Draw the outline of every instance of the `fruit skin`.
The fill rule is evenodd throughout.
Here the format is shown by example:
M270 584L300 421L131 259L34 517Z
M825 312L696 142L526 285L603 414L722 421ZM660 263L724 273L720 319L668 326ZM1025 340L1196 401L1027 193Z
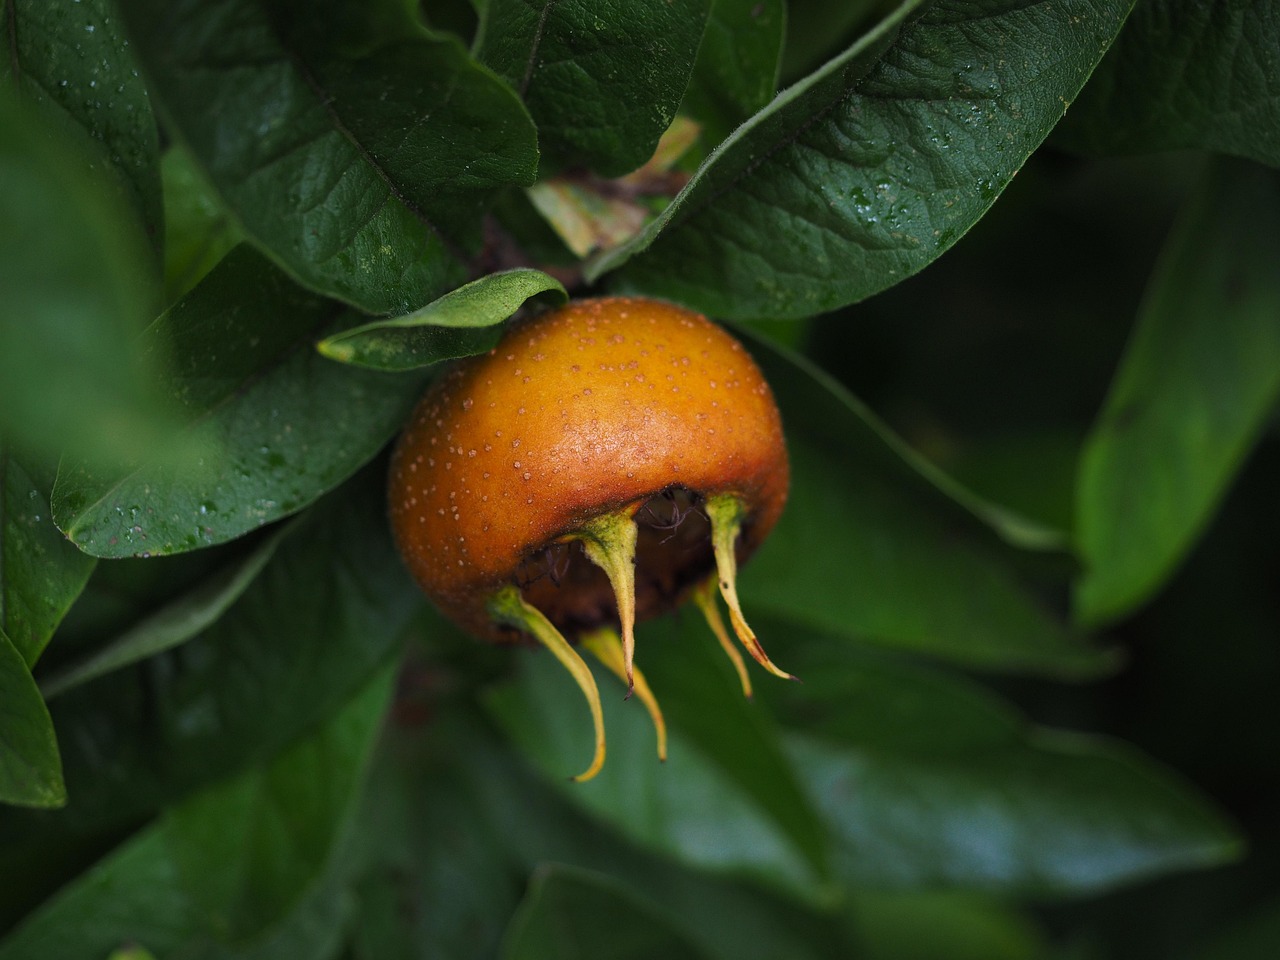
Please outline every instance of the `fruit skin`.
M735 553L743 560L766 538L785 504L789 475L780 417L763 375L740 343L701 315L667 303L637 298L604 298L578 301L513 326L492 352L460 362L432 385L417 407L392 456L388 503L392 527L408 569L442 611L471 634L497 641L520 641L516 632L494 624L485 606L490 596L513 579L520 565L604 514L634 510L662 491L680 486L704 496L732 492L746 505L747 515ZM638 605L642 618L680 600L692 582L676 597L642 597Z

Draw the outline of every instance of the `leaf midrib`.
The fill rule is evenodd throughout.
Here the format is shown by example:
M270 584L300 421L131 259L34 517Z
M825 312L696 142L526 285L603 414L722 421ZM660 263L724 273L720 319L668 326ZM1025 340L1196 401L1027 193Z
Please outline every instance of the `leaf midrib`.
M524 100L531 82L537 54L544 36L546 26L551 10L559 0L547 0L542 9L526 62L525 70L518 89L518 93L522 101Z
M306 62L271 25L272 34L288 61L310 91L336 132L350 144L365 165L382 181L393 198L438 239L449 255L459 262L465 262L467 256L435 223L418 204L409 199L383 165L344 122L333 105L337 98L330 95ZM456 78L442 104L447 103L456 84Z

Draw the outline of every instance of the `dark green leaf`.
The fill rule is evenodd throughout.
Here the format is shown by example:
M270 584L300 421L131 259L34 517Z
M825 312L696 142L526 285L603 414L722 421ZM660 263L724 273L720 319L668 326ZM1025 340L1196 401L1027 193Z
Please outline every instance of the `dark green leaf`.
M40 807L57 807L67 802L57 740L49 714L22 655L0 629L0 803Z
M1221 0L1207 4L1192 0L1143 0L1135 9L1111 53L1106 57L1064 122L1060 142L1069 147L1096 153L1130 153L1183 148L1203 148L1280 166L1280 59L1275 55L1280 38L1280 5L1274 0Z
M450 754L465 754L468 748L449 735L450 719L438 716L433 703L425 737L420 723L410 722L389 728L383 740L355 826L353 877L363 919L352 935L352 960L428 960L439 955L457 960L488 960L496 955L502 934L524 890L524 870L492 825L473 792L476 786L463 781ZM438 674L432 669L420 673L426 687ZM404 677L413 678L420 666L411 660ZM531 811L526 807L521 817L528 826ZM504 789L505 784L493 783L491 789Z
M568 296L562 284L551 276L534 269L518 268L478 279L405 316L372 322L329 337L317 344L320 352L334 360L375 369L397 371L415 369L445 360L482 353L496 344L502 332L501 324L533 297L564 303Z
M84 586L96 562L70 545L53 523L48 498L54 472L37 463L21 462L15 453L0 443L0 632L5 632L28 666L34 665L61 620Z
M1047 960L1050 954L1047 945L1032 923L1014 909L994 898L965 891L934 891L919 893L887 893L859 889L851 898L853 920L862 951L858 955L861 960Z
M1280 394L1280 190L1280 178L1273 172L1241 162L1218 165L1203 185L1168 244L1127 351L1083 455L1077 489L1078 540L1088 567L1076 595L1077 614L1088 623L1119 617L1150 596L1162 584L1195 541L1259 435Z
M426 811L411 851L395 846L406 869L392 871L402 916L411 921L412 948L402 953L358 953L359 960L435 956L423 943L448 945L448 955L477 960L494 956L495 921L504 922L517 900L529 871L547 862L564 863L616 877L662 910L673 928L708 955L731 960L822 960L841 953L842 937L829 915L802 909L789 899L765 894L758 885L683 867L664 854L629 842L588 814L494 743L488 727L458 709L436 713L428 724L409 732L414 751L397 751L397 766L409 792L400 802L409 818L418 808ZM653 763L648 739L645 757L627 757L614 750L609 762ZM504 884L498 872L503 855L515 865ZM479 875L471 871L475 854L485 866ZM485 932L467 940L468 929ZM431 858L428 872L422 869L423 858ZM403 913L406 904L420 913ZM435 800L446 791L448 801ZM385 841L396 844L394 832Z
M674 117L692 72L711 0L667 0L661 4L640 0L617 0L605 5L589 0L486 0L478 45L478 57L505 79L523 98L538 127L540 147L552 167L587 168L606 177L620 176L644 164Z
M97 556L157 555L185 551L229 540L300 509L346 478L385 444L402 422L423 384L420 378L393 377L330 363L313 350L314 342L341 322L337 305L299 288L278 270L247 247L229 255L201 285L148 329L145 348L171 357L174 369L169 389L182 405L188 447L202 452L196 461L175 462L164 448L116 473L63 461L52 499L57 524L82 550Z
M2 6L6 56L0 58L0 83L7 81L26 100L36 106L85 152L89 165L104 176L134 216L119 228L140 231L158 252L163 242L158 135L149 97L110 0L79 0L73 5L32 0L8 0Z
M1280 898L1273 897L1259 909L1255 909L1243 920L1233 924L1204 949L1193 953L1194 960L1252 960L1273 955L1280 950Z
M161 165L163 178L166 233L165 256L165 273L166 303L171 303L190 291L228 253L244 238L187 151L175 145L165 152Z
M0 943L0 960L83 960L87 957L98 957L135 942L163 958L182 945L195 920L191 906L181 887L176 867L168 854L161 830L148 829L87 871Z
M182 644L203 632L234 604L257 577L275 553L282 540L295 528L286 524L272 533L246 557L225 567L205 580L190 592L155 610L135 625L85 659L41 682L42 693L49 699L84 683Z
M603 257L593 269L594 276L627 264L614 283L624 289L669 297L723 318L804 317L863 299L920 270L956 242L985 212L1061 116L1122 24L1130 0L1072 0L1053 2L940 0L915 16L922 4L907 2L848 51L791 88L734 134L654 223L633 242Z
M344 23L316 15L302 0L264 5L248 0L123 0L121 6L165 117L251 239L304 284L375 313L411 311L465 279L464 258L478 235L479 203L488 191L505 183L532 181L537 161L535 134L527 115L509 89L474 64L456 42L416 34L349 57L340 48L350 40Z
M584 769L591 756L591 723L585 700L563 668L551 656L522 655L516 680L492 691L487 703L507 733L572 800L634 841L684 862L705 868L755 876L798 893L812 895L816 882L815 869L782 824L747 785L735 780L732 760L726 770L698 741L670 723L667 763L657 761L653 726L638 700L623 701L623 687L611 676L598 671L610 757L599 775L584 784L567 780ZM777 751L769 742L772 732L758 725L740 732L743 739L733 750ZM722 677L726 685L737 681Z
M167 440L167 410L152 386L152 371L135 353L136 334L152 315L147 255L121 201L90 169L88 158L43 118L15 102L9 89L0 86L0 251L0 433L40 457L56 458L65 448L111 464Z
M764 698L783 701L783 713L808 732L791 737L791 756L833 833L835 868L847 883L885 889L926 889L955 886L1018 894L1074 894L1098 891L1158 874L1228 862L1240 854L1240 839L1217 811L1190 787L1132 749L1115 742L1032 727L995 698L956 679L860 657L815 637L789 653L788 666L806 679L803 689L777 684L759 691Z
M744 696L740 679L703 618L692 606L674 618L664 618L640 628L638 658L663 709L669 725L698 750L707 763L725 776L736 791L762 809L784 830L794 846L807 858L817 876L827 878L826 834L780 745L779 733L771 715ZM760 670L748 659L753 686L782 682ZM635 762L634 758L620 757L623 763Z
M255 935L286 917L324 872L366 771L368 757L388 702L395 670L385 669L316 734L290 747L267 766L244 773L194 797L167 813L162 824L170 854L179 868L181 884L202 915L204 924L220 939L233 942Z
M792 467L792 492L779 525L742 574L741 593L748 617L759 609L854 640L939 656L986 669L1069 674L1096 672L1108 659L1073 636L1037 601L1016 573L1015 554L1000 538L1018 545L1047 546L1054 540L1041 529L979 500L912 453L858 401L826 377L775 348L761 344L754 350L783 410Z
M239 600L205 632L181 646L72 690L54 702L71 804L57 818L0 820L0 875L9 861L50 837L119 828L189 795L193 790L265 760L331 717L399 648L403 631L421 600L404 571L387 530L381 471L369 471L309 513Z
M322 958L335 954L347 911L338 881L345 870L332 849L345 824L390 692L391 671L386 669L364 685L332 720L264 765L202 792L127 841L41 908L0 946L2 960L73 960L102 956L126 944L137 944L160 956L212 960L294 957Z
M786 9L782 0L713 0L690 83L680 109L701 123L703 143L709 148L723 140L733 129L767 104L775 96L786 21Z
M562 866L550 866L537 871L527 897L513 921L501 956L506 960L638 960L657 957L672 960L705 960L705 955L668 924L660 910L608 876Z
M786 7L786 32L781 79L786 86L817 68L826 60L840 53L856 36L856 30L870 27L878 18L889 14L900 0L847 0L835 6L824 0L788 0Z

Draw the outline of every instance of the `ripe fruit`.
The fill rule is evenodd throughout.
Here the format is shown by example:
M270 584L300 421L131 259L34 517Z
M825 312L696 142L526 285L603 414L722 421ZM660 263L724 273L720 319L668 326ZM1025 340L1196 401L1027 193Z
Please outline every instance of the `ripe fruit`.
M634 663L633 623L694 599L734 663L748 697L751 683L720 617L715 597L717 583L729 610L735 634L756 660L778 676L791 678L770 661L742 615L736 592L736 566L758 547L778 519L787 495L789 472L778 410L763 376L741 344L706 318L673 305L644 299L606 298L580 301L512 326L494 351L462 361L434 383L417 407L393 454L388 492L393 530L407 567L440 610L473 635L498 642L540 641L569 669L591 706L596 735L595 758L579 780L595 776L604 760L603 723L595 681L571 641L591 651L646 703L658 732L660 756L665 756L665 728L655 699Z

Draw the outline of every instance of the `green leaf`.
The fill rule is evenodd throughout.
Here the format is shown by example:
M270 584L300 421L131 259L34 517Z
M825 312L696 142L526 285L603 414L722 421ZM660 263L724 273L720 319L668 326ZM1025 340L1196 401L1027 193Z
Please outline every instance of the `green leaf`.
M58 807L67 801L56 735L48 712L23 657L4 632L0 629L0 802L38 807Z
M978 221L1060 117L1122 24L1130 0L1072 0L1053 2L943 0L926 6L908 1L849 50L785 92L730 137L651 226L633 242L602 257L591 270L593 277L625 265L614 286L682 301L721 318L799 318L838 308L892 286L937 258Z
M188 292L213 269L219 261L244 239L228 211L224 208L188 151L178 146L172 146L164 154L161 165L163 179L166 232L165 255L165 303L171 303Z
M291 747L266 766L247 772L198 795L167 813L162 821L170 854L178 867L182 885L204 918L204 923L221 939L234 942L255 935L283 919L321 877L350 813L390 696L395 670L385 668L320 732Z
M537 269L520 268L489 275L465 285L410 314L387 320L375 321L326 338L316 346L322 354L334 360L375 369L397 371L415 369L445 360L482 353L496 344L502 332L501 324L532 298L547 299L560 303L567 301L567 292L559 281Z
M866 960L1046 960L1050 956L1047 945L1032 923L1014 909L994 898L966 891L890 892L857 890L851 898L854 925L863 951L857 955Z
M204 282L148 329L144 349L172 357L173 372L168 389L183 404L183 439L202 456L178 462L163 448L117 472L100 471L81 463L63 461L52 497L54 516L62 530L85 552L104 557L170 554L227 541L300 509L346 478L376 453L397 430L422 387L421 378L392 377L327 362L313 350L314 341L342 323L338 305L301 289L247 246L228 256Z
M1226 931L1214 938L1206 948L1188 954L1196 960L1251 960L1272 955L1280 948L1280 899L1273 895L1270 899L1254 909L1241 920L1230 925Z
M512 923L502 954L503 960L635 960L657 957L673 960L705 960L706 955L667 923L661 911L609 876L561 866L547 866L534 875L529 893Z
M103 956L125 944L136 944L161 957L180 956L203 960L334 956L348 913L339 882L346 869L334 849L345 827L390 693L392 670L384 669L364 684L331 720L260 767L209 788L173 810L117 848L28 918L0 947L2 960L73 960Z
M1018 574L1015 545L1045 547L1055 543L1052 534L978 499L914 454L859 402L831 379L774 346L753 342L753 348L782 409L792 469L792 491L778 527L743 571L740 589L748 619L758 610L856 641L938 656L979 668L1070 675L1093 674L1108 664L1107 655L1082 643L1045 609Z
M197 636L216 622L244 593L274 555L281 542L295 529L295 524L286 524L272 532L244 559L230 564L206 579L188 593L155 610L121 635L79 662L42 681L41 690L46 698L52 698L86 682L173 648Z
M0 58L0 85L6 82L84 152L89 166L103 176L133 217L121 221L119 229L138 231L158 253L163 244L158 133L149 97L110 0L79 0L72 6L40 0L8 0L3 6L6 57Z
M1231 826L1192 788L1130 747L1109 740L1034 727L989 694L959 680L860 656L811 634L801 647L787 649L788 667L807 680L800 690L784 684L761 688L761 697L776 702L798 732L789 741L791 756L832 833L834 866L845 883L889 890L952 887L1034 896L1091 893L1169 872L1221 864L1240 856L1240 840Z
M667 763L657 761L653 725L638 700L623 702L623 688L613 677L599 674L609 755L601 773L587 783L570 782L568 778L582 770L590 759L591 725L585 702L564 669L552 657L535 653L520 655L518 672L513 682L490 691L485 703L508 735L574 803L610 825L635 842L700 868L756 877L790 891L812 897L817 880L815 868L788 833L788 828L748 785L735 780L731 762L728 770L694 738L670 722ZM778 746L769 744L770 731L759 726L741 732L742 740L733 751L756 749L766 756ZM721 678L726 687L737 679Z
M711 0L669 0L657 4L641 0L615 0L606 6L589 0L485 0L477 57L497 72L521 95L537 125L545 175L550 167L588 168L606 177L620 176L644 164L674 117L692 72Z
M712 147L726 138L733 129L766 105L775 96L786 22L786 9L782 0L713 0L690 83L679 111L694 117L702 126L703 141Z
M409 850L390 831L383 842L397 855L388 868L398 917L411 924L405 951L357 954L361 959L435 956L423 944L436 944L450 956L479 959L496 956L495 941L525 886L527 874L550 861L615 876L663 911L670 925L705 954L727 960L825 960L844 945L841 932L829 914L802 909L792 899L769 895L757 884L684 867L662 852L632 843L564 797L564 792L533 773L496 742L489 725L457 708L440 710L421 726L397 731L395 754L388 758L408 792L396 802L415 829ZM381 804L364 817L372 831L384 822ZM500 871L503 858L511 865L504 882ZM614 751L609 763L629 759ZM652 764L651 755L637 761Z
M428 737L420 724L392 724L383 739L354 828L352 875L355 893L361 904L361 922L352 933L352 956L358 960L411 960L443 955L458 960L481 960L496 956L503 931L523 892L524 878L513 853L489 822L474 791L483 787L465 782L452 755L466 753L467 746L451 736L454 712L432 705ZM429 683L435 671L410 661L404 677L419 676Z
M872 26L878 18L890 13L901 0L847 0L835 7L825 0L788 0L786 7L786 42L781 70L783 84L788 85L820 66L825 61L836 55L857 36L856 31Z
M1092 153L1131 153L1186 148L1208 149L1280 167L1280 62L1274 53L1280 34L1280 5L1274 0L1222 0L1207 5L1193 0L1147 0L1136 5L1114 48L1104 60L1063 123L1059 144Z
M1225 163L1212 170L1167 245L1124 358L1082 456L1077 488L1078 540L1087 568L1075 598L1078 617L1094 624L1123 615L1156 591L1195 542L1265 425L1280 395L1280 180L1274 172L1242 163Z
M0 822L0 874L30 851L53 838L122 828L189 795L194 790L265 760L326 720L398 652L403 632L421 601L396 553L386 525L383 475L370 470L308 513L237 602L209 628L181 646L67 692L53 703L71 801L63 817L32 820L10 817Z
M148 257L119 197L91 170L91 159L44 118L14 101L10 90L0 85L0 222L6 226L0 232L0 433L37 457L56 458L65 448L110 464L168 440L167 408L153 386L152 371L133 350L137 333L151 316Z
M33 667L60 621L82 590L96 562L70 545L53 523L48 498L54 471L37 461L27 461L0 443L0 628L23 657L28 667Z
M345 21L318 15L300 0L265 5L249 0L123 0L121 7L164 117L252 240L305 285L373 313L408 312L465 279L464 259L478 237L481 203L488 192L506 183L531 183L537 163L535 131L512 91L470 60L457 43L416 33L352 55L342 48L351 38Z

